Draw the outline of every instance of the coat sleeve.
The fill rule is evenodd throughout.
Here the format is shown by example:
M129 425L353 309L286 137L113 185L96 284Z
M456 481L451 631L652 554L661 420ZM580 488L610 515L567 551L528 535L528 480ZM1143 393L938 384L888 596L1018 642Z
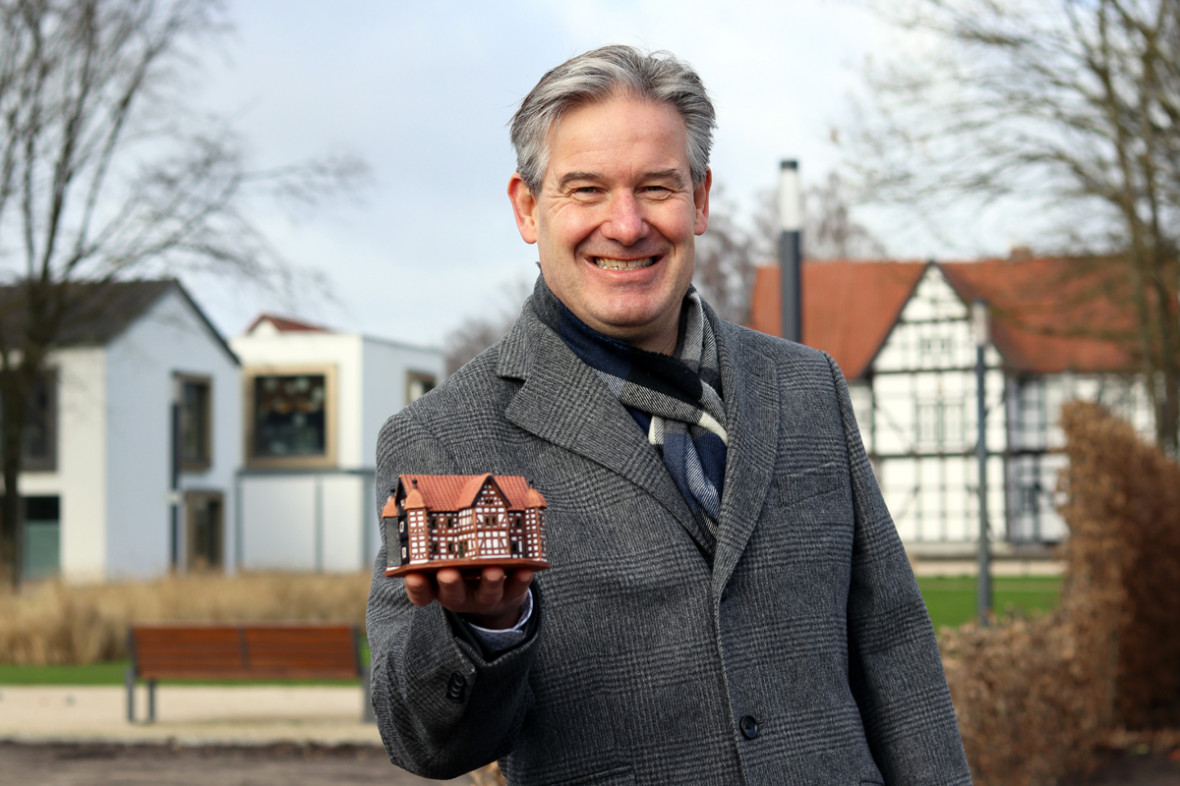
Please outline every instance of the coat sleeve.
M542 605L538 589L534 585L534 613L525 642L497 656L488 657L458 619L435 603L419 608L408 601L401 578L385 576L386 552L383 545L376 558L365 621L371 652L372 700L381 736L392 761L416 774L437 779L453 778L490 762L509 750L531 701L527 678L534 658ZM377 507L381 509L399 474L410 472L445 474L456 472L456 462L409 410L394 416L384 426L378 440L376 484Z
M884 502L860 437L845 381L835 362L828 358L840 405L850 466L855 512L855 530L848 606L849 680L860 709L868 742L887 784L910 784L926 786L972 783L937 644L928 613L894 524Z

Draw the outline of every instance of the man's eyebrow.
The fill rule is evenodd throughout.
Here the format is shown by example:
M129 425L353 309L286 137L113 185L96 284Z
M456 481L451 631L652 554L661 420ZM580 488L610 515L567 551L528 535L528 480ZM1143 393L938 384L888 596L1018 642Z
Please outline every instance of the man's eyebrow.
M594 181L602 179L601 173L581 171L573 171L565 174L559 178L557 185L559 189L566 187L569 183L577 181Z
M573 182L580 181L597 181L602 179L602 174L597 172L583 171L571 171L561 176L557 182L557 187L561 189ZM684 186L684 180L682 172L676 168L657 170L644 173L643 179L662 179L672 180L678 186Z
M668 179L674 181L678 186L682 186L684 182L683 176L681 170L673 168L673 169L662 170L645 173L645 178L664 179Z

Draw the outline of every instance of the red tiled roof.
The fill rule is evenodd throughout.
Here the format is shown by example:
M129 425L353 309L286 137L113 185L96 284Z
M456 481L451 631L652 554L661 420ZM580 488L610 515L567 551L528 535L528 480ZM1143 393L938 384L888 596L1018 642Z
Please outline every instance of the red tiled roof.
M510 508L522 510L535 504L539 500L544 505L543 497L534 490L535 498L530 497L530 487L526 479L520 476L494 475L488 474L478 475L441 475L407 474L400 476L399 481L408 494L415 487L422 497L426 507L431 510L452 511L470 507L487 480L491 479L506 497Z
M802 265L802 343L830 353L848 379L856 379L866 371L892 328L927 266L924 262L807 261ZM776 265L757 269L752 298L750 328L773 335L781 335L781 304L780 271Z
M245 331L248 335L260 324L264 322L270 322L278 332L326 332L326 328L309 323L265 313L258 315Z
M989 304L991 339L1010 369L1038 373L1058 373L1068 369L1083 373L1124 372L1136 368L1129 290L1131 279L1124 262L1113 259L1026 258L935 263L965 304L981 297ZM831 353L849 380L863 375L883 344L926 267L925 263L856 261L823 262L806 260L803 266L803 343ZM753 291L750 327L774 335L781 335L779 268L759 268Z
M1034 258L1017 261L999 259L939 264L949 283L966 303L982 297L989 305L991 340L1011 369L1041 373L1059 373L1068 369L1079 372L1120 372L1134 369L1137 362L1132 350L1134 332L1129 290L1132 279L1124 261L1108 258Z

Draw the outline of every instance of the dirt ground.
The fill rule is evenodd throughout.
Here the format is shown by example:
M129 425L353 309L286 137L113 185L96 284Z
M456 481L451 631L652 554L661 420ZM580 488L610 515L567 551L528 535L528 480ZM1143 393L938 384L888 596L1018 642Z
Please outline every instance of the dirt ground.
M155 744L131 745L108 743L22 743L0 742L0 786L213 786L415 786L442 783L467 786L472 782L466 777L450 781L421 779L391 765L381 747L362 745L323 746L306 744L273 744L238 747L205 747Z
M1113 752L1108 755L1104 764L1089 779L1065 784L1061 786L1180 786L1180 748L1170 752L1148 755L1138 755L1128 752Z
M240 747L94 743L22 743L0 742L0 786L235 786L422 786L446 783L455 786L470 786L467 777L444 782L422 779L391 766L380 747L364 745L269 744ZM1127 754L1113 754L1103 768L1088 780L1063 786L1177 786L1180 782L1180 755L1135 756Z

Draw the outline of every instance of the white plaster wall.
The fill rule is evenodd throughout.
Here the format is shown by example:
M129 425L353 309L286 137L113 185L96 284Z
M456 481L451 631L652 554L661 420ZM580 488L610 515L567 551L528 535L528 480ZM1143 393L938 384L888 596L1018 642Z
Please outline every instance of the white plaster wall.
M372 504L372 480L368 473L347 473L319 472L299 473L266 472L244 475L240 482L243 527L237 536L242 542L242 568L256 570L296 570L337 572L368 571L376 552L374 538L369 535L367 517Z
M408 375L412 372L434 376L437 384L441 384L445 376L445 360L442 352L436 349L417 347L367 338L364 344L365 379L362 406L364 417L362 425L361 466L373 467L375 462L376 442L381 427L387 419L405 406Z
M208 471L181 473L180 489L222 492L224 496L224 563L229 570L236 563L231 536L234 526L234 476L239 460L238 440L241 433L240 374L235 361L177 290L164 294L143 316L109 344L106 372L108 390L106 459L108 464L108 578L153 576L168 570L170 563L171 408L174 372L212 378L212 461ZM180 565L185 564L186 524L181 504L178 536Z
M351 334L263 331L234 339L231 344L246 368L330 365L337 369L337 466L334 471L315 472L251 471L241 477L243 567L255 568L323 570L369 570L380 541L372 482L377 436L384 421L405 405L407 375L411 372L430 374L440 383L444 375L444 359L441 351Z
M63 579L73 582L88 582L105 579L109 544L107 539L108 523L105 413L108 393L105 372L106 354L104 348L65 348L53 353L49 362L58 372L57 470L51 473L27 472L21 476L21 494L26 495L58 495L60 499L60 568Z
M972 457L914 457L890 459L881 463L881 484L882 492L902 540L908 544L975 541L978 536L978 464ZM1001 540L1005 532L1004 462L1001 456L993 456L988 459L988 514L992 540Z
M269 569L315 571L316 567L316 490L314 480L307 476L269 474L265 476L246 476L240 482L241 506L241 527L238 534L241 544L240 566L245 569Z
M320 492L322 530L319 552L321 556L319 569L331 572L357 571L366 569L370 562L364 540L367 509L371 506L365 494L368 485L362 477L337 475L323 478Z

